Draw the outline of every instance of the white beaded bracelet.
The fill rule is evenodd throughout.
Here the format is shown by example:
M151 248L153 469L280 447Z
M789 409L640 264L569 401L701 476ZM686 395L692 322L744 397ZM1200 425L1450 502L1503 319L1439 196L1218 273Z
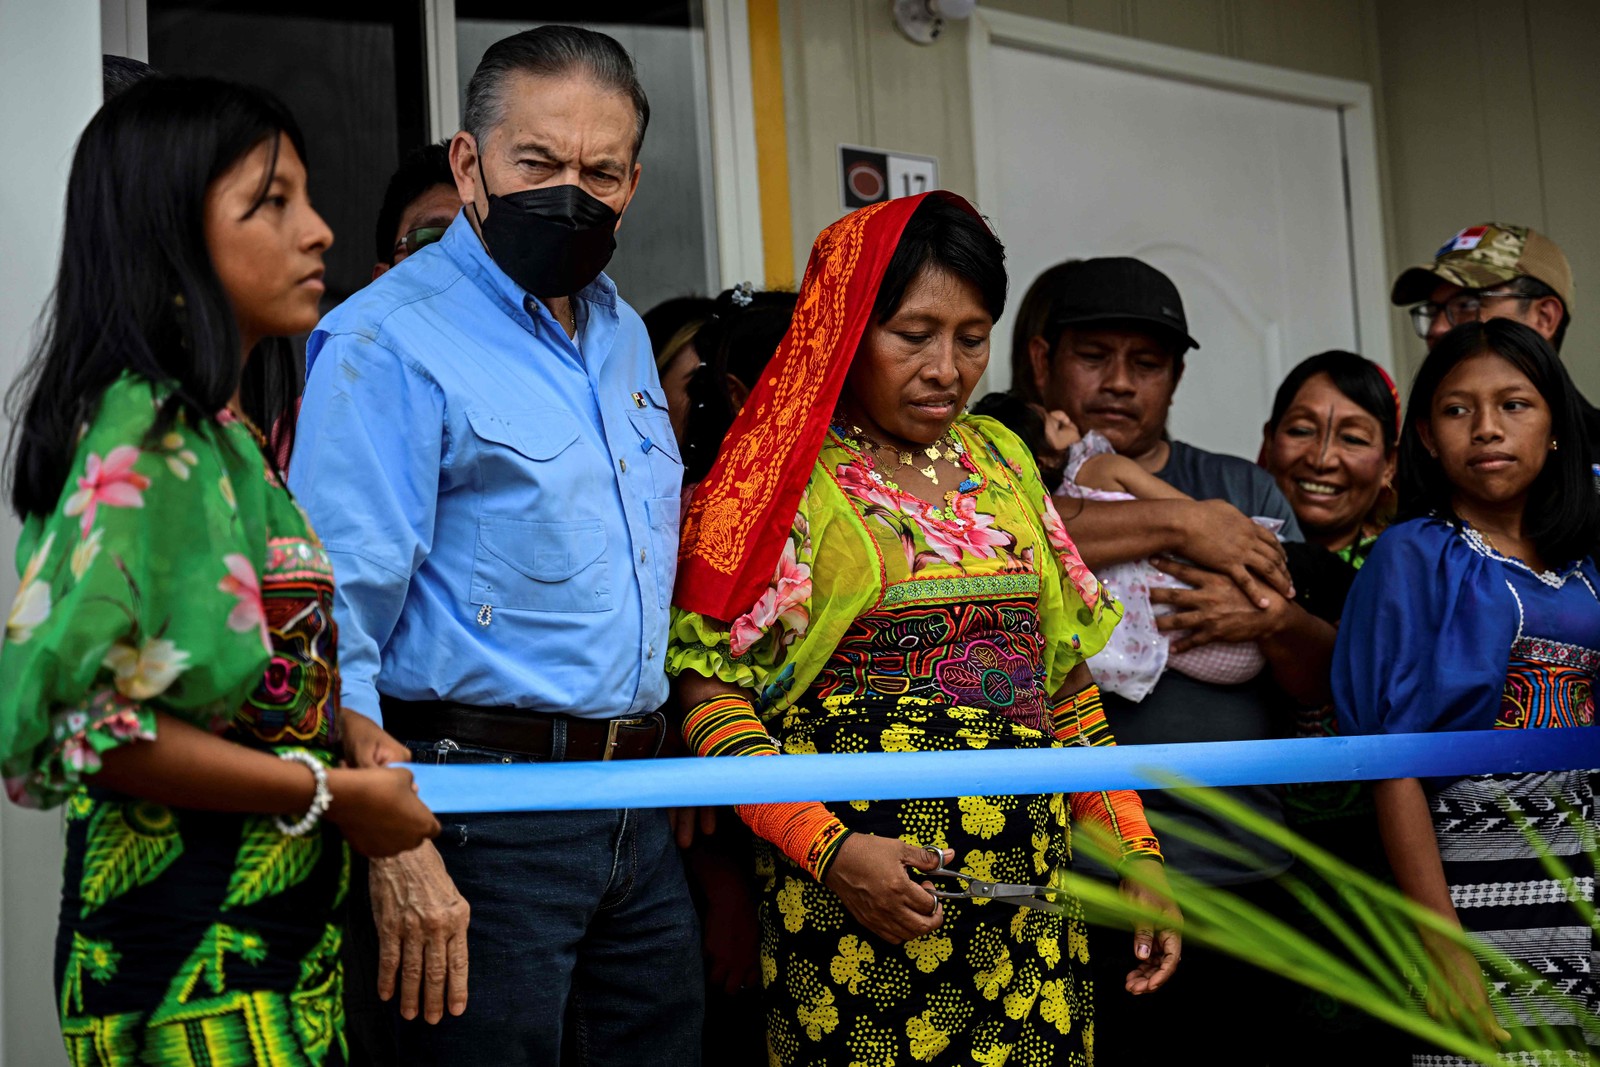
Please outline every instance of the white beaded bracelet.
M311 803L305 814L297 822L289 823L281 816L274 817L274 826L286 836L297 837L304 835L314 828L331 805L332 797L327 782L326 768L316 757L302 750L279 752L280 759L301 763L311 769L315 779L315 788Z

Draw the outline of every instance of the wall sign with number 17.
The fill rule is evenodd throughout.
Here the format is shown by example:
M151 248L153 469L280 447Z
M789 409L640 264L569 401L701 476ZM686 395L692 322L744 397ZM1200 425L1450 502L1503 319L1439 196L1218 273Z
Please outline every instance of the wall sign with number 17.
M847 211L898 197L914 195L939 188L937 158L865 147L840 145L841 204Z

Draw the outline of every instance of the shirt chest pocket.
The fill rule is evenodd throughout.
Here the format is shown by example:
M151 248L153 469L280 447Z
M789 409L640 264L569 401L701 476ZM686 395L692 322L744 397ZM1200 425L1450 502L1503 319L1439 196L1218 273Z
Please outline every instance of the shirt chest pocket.
M602 519L577 517L585 456L571 447L578 439L578 427L568 415L555 409L512 413L469 413L468 419L477 442L477 479L481 496L468 602L500 609L571 613L606 611L612 607L610 572L605 555L608 537ZM530 516L549 515L549 522Z
M654 492L648 495L663 497L677 494L682 488L683 466L672 426L664 392L655 386L633 394L633 405L628 412L630 422L635 432L639 457L649 468Z
M604 556L606 537L603 523L599 519L564 522L545 522L486 515L479 518L470 599L472 604L508 609L568 613L606 611L612 606L609 568Z

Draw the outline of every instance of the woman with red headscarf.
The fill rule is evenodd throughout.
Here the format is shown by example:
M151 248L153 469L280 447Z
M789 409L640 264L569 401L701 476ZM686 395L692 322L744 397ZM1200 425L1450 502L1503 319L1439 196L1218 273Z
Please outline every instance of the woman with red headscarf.
M1023 445L996 421L961 414L988 361L990 332L1005 300L1004 250L968 203L946 192L872 205L829 226L815 244L790 331L730 432L686 519L668 670L678 678L686 741L701 756L955 750L1111 743L1085 660L1102 646L1121 613L1080 560ZM980 879L1049 886L1070 860L1068 817L1103 828L1124 854L1127 891L1169 911L1169 923L1136 932L1130 992L1155 990L1177 964L1176 914L1160 892L1159 849L1134 792L743 806L738 813L774 848L762 906L762 970L768 998L768 1047L776 1063L963 1062L1086 1063L1093 1050L1089 989L1074 973L1087 957L1081 907L1063 892L1064 913L931 897L918 873L946 864Z

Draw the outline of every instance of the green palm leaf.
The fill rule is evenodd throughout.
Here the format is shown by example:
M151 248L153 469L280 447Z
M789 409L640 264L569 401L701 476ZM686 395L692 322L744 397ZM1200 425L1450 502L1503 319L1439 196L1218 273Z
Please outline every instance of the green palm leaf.
M1197 807L1295 855L1305 876L1280 876L1279 883L1305 907L1313 928L1301 930L1223 890L1168 872L1173 895L1185 913L1184 937L1233 955L1355 1007L1437 1047L1489 1064L1508 1052L1540 1056L1561 1045L1556 1034L1543 1019L1524 1020L1510 1047L1496 1047L1454 1010L1466 1007L1429 955L1421 936L1423 932L1469 950L1489 977L1487 996L1502 1020L1510 1016L1500 987L1529 981L1525 969L1382 882L1218 791L1180 788L1176 792ZM1114 887L1077 872L1057 872L1062 887L1077 893L1091 912L1091 921L1123 924L1160 919L1156 913L1123 900ZM1244 861L1250 852L1191 824L1151 814L1157 831ZM1074 836L1075 851L1115 866L1120 845L1088 827L1077 827ZM1534 844L1551 876L1571 886L1571 873L1542 841ZM1569 996L1554 993L1549 1000L1584 1020L1585 1005ZM1435 1018L1421 1011L1421 992L1432 989L1444 1008ZM1600 1064L1600 1059L1580 1053L1565 1062ZM1593 910L1575 898L1586 919L1593 921ZM1167 777L1170 787L1184 784Z
M177 820L168 808L144 802L104 803L95 810L88 828L80 892L83 902L79 917L86 917L102 905L134 888L154 880L183 853L182 840L177 831Z
M297 837L280 833L267 818L248 819L223 904L224 909L246 906L285 891L304 880L313 870L321 856L322 842L320 833Z

